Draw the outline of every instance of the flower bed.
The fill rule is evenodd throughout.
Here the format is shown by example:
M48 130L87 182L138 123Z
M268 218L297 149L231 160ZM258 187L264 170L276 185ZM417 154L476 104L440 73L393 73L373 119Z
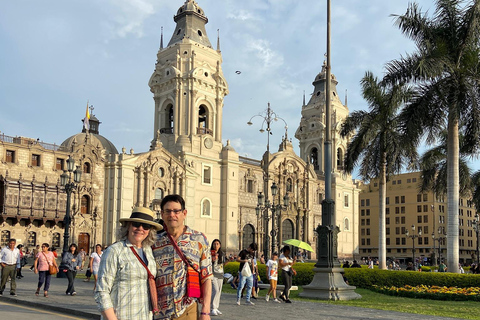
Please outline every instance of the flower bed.
M480 287L461 288L453 287L429 286L423 285L415 286L405 285L404 287L386 286L380 286L374 285L371 289L377 292L394 296L398 296L412 298L417 298L439 300L473 301L480 301Z

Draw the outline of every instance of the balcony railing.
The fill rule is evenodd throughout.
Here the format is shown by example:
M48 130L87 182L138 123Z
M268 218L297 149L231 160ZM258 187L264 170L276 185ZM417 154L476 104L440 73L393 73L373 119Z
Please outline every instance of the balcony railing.
M16 137L8 136L4 134L0 134L0 141L8 143L12 143L22 145L39 145L45 149L50 150L56 151L63 150L63 147L55 144L46 143L41 141L38 140L40 139L35 139L23 137Z
M197 127L197 134L207 134L213 136L213 131L210 129L201 127Z
M160 131L161 134L173 134L173 127L170 127L166 128L161 128Z

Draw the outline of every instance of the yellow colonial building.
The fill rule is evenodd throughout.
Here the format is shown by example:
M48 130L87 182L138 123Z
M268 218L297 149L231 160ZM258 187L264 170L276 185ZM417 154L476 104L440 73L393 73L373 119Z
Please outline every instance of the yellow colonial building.
M387 182L386 199L386 235L387 259L397 259L403 262L412 261L414 254L416 260L432 263L439 259L446 260L447 214L447 203L445 197L436 197L432 192L424 193L419 193L420 172L395 175ZM379 183L373 179L369 184L362 185L360 196L360 257L378 257L379 237ZM475 213L473 202L461 197L459 205L459 235L460 263L471 263L476 249L476 240L472 225Z

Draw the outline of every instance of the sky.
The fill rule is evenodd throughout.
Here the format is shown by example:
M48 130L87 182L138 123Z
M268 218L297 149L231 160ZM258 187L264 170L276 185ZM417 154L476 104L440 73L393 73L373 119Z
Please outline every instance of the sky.
M154 69L162 26L164 31L164 45L168 43L175 29L174 15L185 0L48 0L0 1L0 131L6 135L38 138L43 142L60 144L68 137L80 132L87 102L94 105L93 113L101 121L100 132L120 150L124 147L140 152L148 151L153 135L154 100L147 83ZM321 70L326 50L326 1L302 0L197 0L209 20L206 29L211 43L216 47L217 30L219 29L224 73L230 92L225 98L222 135L224 142L228 139L239 155L259 159L266 149L267 139L266 133L260 133L261 118L254 118L252 127L247 124L251 117L264 111L269 101L276 114L287 122L295 150L299 153L298 142L293 135L299 126L304 90L307 102L313 90L312 81ZM409 0L344 0L332 2L332 72L338 80L337 91L343 103L347 91L349 111L369 108L361 95L359 82L367 70L380 78L384 75L384 64L414 50L413 43L404 37L394 24L393 14L405 14ZM283 122L273 124L270 150L276 151L284 133ZM418 0L420 8L434 12L434 0Z

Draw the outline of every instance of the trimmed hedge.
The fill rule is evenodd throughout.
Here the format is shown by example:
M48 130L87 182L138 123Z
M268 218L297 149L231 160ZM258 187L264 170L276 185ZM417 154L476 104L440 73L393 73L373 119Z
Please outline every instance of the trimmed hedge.
M401 271L384 270L363 268L345 268L345 276L348 278L349 284L357 287L371 289L373 285L382 286L391 286L402 287L406 285L415 286L421 285L436 286L442 286L463 288L470 287L480 287L480 275L427 272ZM315 263L297 263L292 267L297 271L297 275L293 277L293 285L297 285L301 286L310 284L314 275L313 269ZM236 276L238 272L239 266L239 262L230 262L224 267L225 272ZM268 283L266 275L266 266L262 264L258 264L258 268L261 279L263 283ZM283 284L280 275L279 277L279 284Z
M297 271L297 275L292 278L292 284L297 286L306 285L312 281L314 273L313 270L314 263L297 263L292 267ZM229 262L224 268L224 273L230 273L235 276L238 274L239 264L238 262ZM261 279L263 283L268 283L266 272L266 265L262 264L258 264L258 271ZM279 271L278 284L283 284L282 278Z
M406 285L415 286L423 285L432 286L442 286L463 288L470 287L480 287L480 276L471 274L438 273L432 272L399 271L383 270L375 270L359 268L345 268L345 274L349 281L349 284L362 288L366 288L370 289L373 285L382 286L391 286L402 287Z

